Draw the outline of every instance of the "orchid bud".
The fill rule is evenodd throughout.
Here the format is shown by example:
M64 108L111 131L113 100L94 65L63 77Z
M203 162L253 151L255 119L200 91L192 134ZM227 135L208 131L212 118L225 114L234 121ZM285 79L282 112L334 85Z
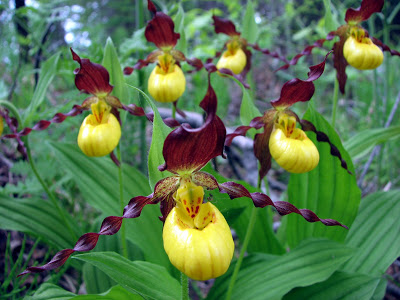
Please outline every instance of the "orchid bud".
M104 156L112 152L119 142L121 135L121 128L118 120L110 111L111 107L100 99L98 102L91 105L92 113L85 118L80 128L78 136L78 145L84 154L91 157L93 156L97 157Z
M178 189L175 195L177 206L172 209L167 218L163 230L163 234L164 248L172 264L179 270L194 280L206 280L223 275L227 270L233 257L234 245L230 229L224 217L214 205L209 202L204 204L202 202L204 194L203 188L195 185L190 181L185 183ZM199 196L201 200L200 205L198 202Z
M309 172L317 166L319 161L319 153L316 147L313 143L307 136L304 131L296 127L296 118L283 113L279 115L278 119L275 122L269 141L269 148L271 155L282 168L292 173L302 173Z
M365 34L362 29L354 29L351 34L347 39L344 44L343 50L343 54L349 65L361 70L375 69L382 64L384 58L382 50L376 45L372 42L370 38L364 36Z
M153 70L148 80L148 90L151 96L156 100L160 102L173 102L177 100L185 91L186 83L185 77L181 69L175 62L172 56L168 53L158 56L159 63Z
M224 68L231 70L236 75L241 73L246 65L247 59L245 54L243 50L239 47L240 48L230 50L230 49L226 50L222 55L216 66L218 70L219 69Z

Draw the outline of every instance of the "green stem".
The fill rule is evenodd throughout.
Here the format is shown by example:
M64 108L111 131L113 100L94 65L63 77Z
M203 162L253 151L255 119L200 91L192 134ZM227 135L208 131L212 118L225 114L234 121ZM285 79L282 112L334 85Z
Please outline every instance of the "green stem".
M247 249L254 227L258 210L255 206L253 206L251 214L246 233L242 247L237 261L231 278L230 281L227 293L226 300L230 300L232 295L233 290L241 265L243 261L244 255Z
M181 299L184 300L189 300L189 281L187 275L181 272L181 295L182 295Z
M121 213L123 213L124 208L124 204L123 183L123 172L122 167L123 167L122 163L121 148L120 143L117 148L117 156L120 163L120 165L118 168L119 187L120 205ZM120 233L121 231L121 235L122 253L125 258L128 258L128 254L126 236L126 232L125 223L122 223Z
M23 141L24 141L29 163L31 168L37 179L40 183L54 206L57 210L61 218L65 224L71 235L72 239L78 239L71 227L66 217L65 212L61 207L55 196L51 191L40 175L37 169L31 154L31 148L30 150L29 139L27 135L26 137L22 137ZM18 124L22 125L22 121L19 113L15 106L11 103L7 101L0 100L0 106L3 106L9 109L12 114L17 118Z
M176 115L176 103L172 103L172 118L175 119Z
M331 123L332 127L335 127L336 117L337 107L338 103L339 85L338 79L336 77L334 87L334 93L332 109L332 116Z

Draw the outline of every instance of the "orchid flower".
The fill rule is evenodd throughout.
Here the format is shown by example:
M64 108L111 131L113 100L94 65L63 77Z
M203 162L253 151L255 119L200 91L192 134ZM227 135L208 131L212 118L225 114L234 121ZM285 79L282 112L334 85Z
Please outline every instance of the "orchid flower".
M337 156L341 161L342 167L348 171L346 162L341 157L340 153L325 134L316 130L315 126L310 121L302 120L289 108L294 104L298 102L306 102L310 100L315 91L314 81L320 77L324 71L326 60L330 53L328 53L323 62L317 65L310 67L307 80L302 80L297 78L290 80L283 85L279 99L271 101L273 108L266 111L263 116L254 118L251 122L249 126L240 126L232 133L227 136L226 145L229 146L232 142L233 138L240 135L245 135L248 130L252 128L258 129L263 128L263 132L255 135L254 146L254 152L260 164L259 176L261 180L267 173L271 167L271 156L284 169L292 173L303 173L308 172L315 168L319 161L319 154L316 147L303 131L314 131L317 135L317 140L327 142L330 144L332 155ZM302 129L296 127L297 122L301 125Z
M153 14L153 18L149 21L145 29L145 36L148 41L154 43L158 49L149 54L144 61L140 59L133 67L126 67L123 72L127 75L132 73L134 69L140 69L151 63L157 62L148 80L148 90L151 96L156 100L160 102L173 102L176 106L176 101L181 97L185 90L186 86L186 80L180 66L180 62L185 61L199 69L203 67L202 63L198 59L188 60L183 53L175 49L177 42L180 37L179 33L174 32L175 25L171 18L162 12L158 12L152 1L148 0L148 10Z
M164 247L173 265L193 279L204 280L222 275L228 268L233 255L234 245L228 224L223 216L214 205L208 202L204 204L204 188L210 190L216 189L223 193L227 193L231 199L245 197L251 199L256 207L263 207L271 205L282 215L296 213L302 216L309 222L321 222L327 226L338 226L347 227L332 219L321 219L311 211L306 209L298 209L290 203L283 201L273 201L266 195L262 193L251 193L243 186L234 182L227 182L219 184L213 176L200 170L212 159L223 154L224 143L226 135L226 129L220 118L216 115L217 99L214 91L209 81L208 91L200 105L207 114L204 125L199 128L194 129L185 124L174 130L168 135L164 143L163 152L165 163L159 167L160 171L168 170L172 175L162 179L156 183L153 193L147 196L139 196L132 198L125 208L122 216L110 216L104 219L98 233L87 233L80 237L73 249L64 249L57 253L50 262L42 266L28 268L18 276L55 269L63 265L70 256L77 251L90 251L95 247L100 235L112 235L118 232L124 219L139 217L145 205L160 203L161 215L160 219L164 222L163 236Z
M350 8L346 11L345 18L346 24L341 26L336 30L329 33L326 39L321 39L317 41L312 45L307 47L299 54L293 57L291 61L277 70L286 69L291 65L295 65L302 56L311 54L314 47L322 47L325 41L332 40L336 35L340 39L334 44L333 49L334 67L337 72L337 77L339 84L339 89L343 95L345 92L345 86L347 79L346 70L347 64L361 70L376 69L384 60L383 51L387 51L393 55L400 56L400 52L391 49L376 38L370 37L368 32L360 24L364 21L368 20L373 13L381 12L384 4L384 0L362 0L360 7L356 9Z

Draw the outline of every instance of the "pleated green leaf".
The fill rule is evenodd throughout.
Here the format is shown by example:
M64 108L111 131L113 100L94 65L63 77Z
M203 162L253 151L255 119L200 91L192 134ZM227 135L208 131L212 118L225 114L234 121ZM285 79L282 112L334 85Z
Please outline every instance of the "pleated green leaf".
M26 111L30 115L42 104L45 99L46 92L54 77L56 75L58 63L60 56L60 52L58 52L45 61L42 66L39 75L39 80L34 92L32 99L29 106Z
M172 130L164 123L159 113L157 108L152 101L144 92L137 88L130 85L127 86L136 90L143 95L147 102L147 103L152 109L154 113L153 129L152 138L151 144L148 157L148 164L149 180L151 188L154 189L155 184L161 179L170 175L171 173L167 171L161 172L158 170L158 166L162 165L164 162L164 158L162 154L163 147L165 139Z
M360 300L368 300L372 297L380 282L380 277L373 277L362 274L339 272L335 272L330 278L325 281L303 288L297 288L288 293L283 299L286 300L295 300L299 299L316 300L324 299L325 300L351 300L355 299Z
M66 171L71 174L84 198L89 204L102 212L106 215L112 215L121 216L122 212L120 209L119 198L118 167L107 157L98 158L85 156L76 145L59 143L50 143L50 146L55 150L57 158ZM160 214L158 206L150 205L144 208L140 217L132 220L125 220L126 232L127 238L137 245L143 250L146 260L157 263L173 269L163 248L162 235L162 222L157 218ZM123 173L123 188L125 204L132 198L139 195L149 195L151 191L146 177L136 169L123 163L122 167Z
M126 289L118 285L113 287L107 291L101 294L80 295L76 295L56 285L48 283L43 283L39 288L33 296L26 296L25 299L28 300L55 300L53 299L62 300L68 300L72 299L77 300L98 300L96 299L105 300L140 300L144 298L136 294L131 293Z
M6 230L13 230L28 233L41 238L57 248L70 248L76 241L72 239L71 235L54 206L50 202L34 198L25 198L21 199L17 198L12 198L5 195L0 195L0 228Z
M166 269L158 265L142 261L131 261L114 252L94 252L73 256L75 258L92 264L100 269L122 286L140 295L154 299L179 299L181 294L179 281L170 276Z
M356 182L356 178L341 167L340 162L338 158L330 154L330 147L328 143L324 142L317 142L315 133L306 133L317 147L320 155L320 160L318 166L310 172L302 174L291 174L288 189L288 201L299 208L306 208L311 210L317 214L320 218L329 218L334 219L350 227L356 216L360 200L361 194ZM308 237L323 237L338 241L343 241L349 231L341 227L328 227L319 222L311 224L305 221L299 215L292 215L286 216L287 220L287 240L290 247L296 246L304 239ZM340 139L334 130L326 120L309 104L309 108L304 117L304 119L311 121L315 126L318 131L321 131L328 135L331 142L338 148L349 168L354 174L354 170L350 156L346 152L341 144Z
M385 142L391 139L400 138L400 126L393 126L386 128L381 128L369 129L359 132L354 136L343 144L350 156L354 159L359 158L371 151L373 147L377 145Z
M350 272L356 272L371 275L381 276L400 254L400 190L394 190L386 192L379 192L369 195L362 200L357 217L346 239L346 244L351 247L357 248L355 255L344 265L343 270Z
M306 286L323 281L330 277L343 263L351 257L353 249L333 241L322 239L311 239L302 242L299 246L288 253L281 256L274 256L266 255L264 261L260 255L256 261L250 257L245 258L238 276L232 295L232 299L243 299L262 300L267 299L271 300L276 299L280 299L288 292L296 287ZM227 289L229 282L228 278L217 279L209 299L222 299Z
M258 27L255 21L255 13L253 3L252 1L247 1L246 10L243 21L243 31L241 35L244 38L250 43L254 43L257 41L258 35L258 31L259 33Z

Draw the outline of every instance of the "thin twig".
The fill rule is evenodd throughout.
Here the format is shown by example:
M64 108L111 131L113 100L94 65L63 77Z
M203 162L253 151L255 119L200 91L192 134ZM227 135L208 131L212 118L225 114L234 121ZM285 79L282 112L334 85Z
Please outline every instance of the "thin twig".
M361 186L368 170L370 167L374 158L379 154L382 147L381 145L377 145L379 146L375 146L366 164L365 164L361 174L358 181L358 185L361 189ZM387 120L384 126L384 128L388 128L390 125L393 119L398 107L400 103L400 91L399 93L394 104Z

